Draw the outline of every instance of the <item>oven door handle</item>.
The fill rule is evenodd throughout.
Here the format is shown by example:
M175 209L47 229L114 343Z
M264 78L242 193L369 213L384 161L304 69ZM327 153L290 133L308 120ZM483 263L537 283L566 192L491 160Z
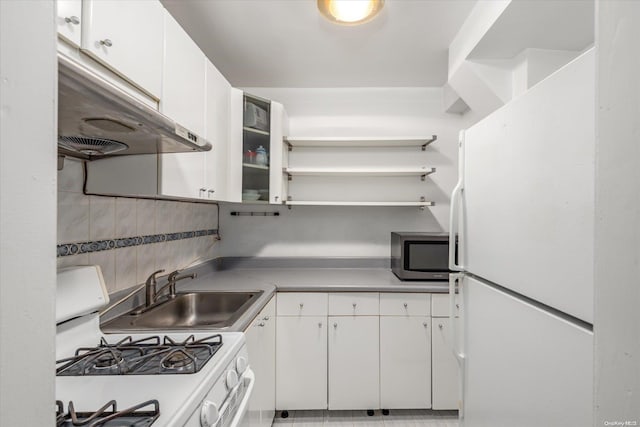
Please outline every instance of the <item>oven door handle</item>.
M244 393L241 403L238 405L232 420L230 424L225 424L225 426L232 427L239 427L247 411L249 403L255 384L255 374L249 367L242 377L242 381L245 381L246 390ZM214 425L217 427L220 423L221 419Z
M239 427L247 411L256 380L256 376L250 368L247 368L241 379L229 394L230 398L221 406L218 418L215 423L211 424L212 427ZM237 394L239 388L244 385L246 388L241 401L236 408L231 422L227 422L227 418L230 404L232 405L233 396Z

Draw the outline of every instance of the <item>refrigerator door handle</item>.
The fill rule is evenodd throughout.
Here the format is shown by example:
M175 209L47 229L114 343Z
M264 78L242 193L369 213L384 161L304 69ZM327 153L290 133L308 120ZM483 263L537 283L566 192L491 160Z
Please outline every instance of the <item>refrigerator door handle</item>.
M458 228L460 201L464 188L464 145L465 131L461 130L459 136L459 160L458 181L452 192L450 204L450 208L449 247L449 269L453 271L464 271L464 267L460 264L456 264L456 246L461 247L462 240L456 245L458 233ZM459 256L463 250L459 250Z

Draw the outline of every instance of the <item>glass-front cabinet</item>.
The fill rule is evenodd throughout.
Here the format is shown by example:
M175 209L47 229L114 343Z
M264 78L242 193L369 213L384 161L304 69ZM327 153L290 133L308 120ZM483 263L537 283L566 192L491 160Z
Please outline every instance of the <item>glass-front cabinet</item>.
M257 204L282 204L282 179L283 139L285 135L287 122L286 114L281 104L235 90L232 101L232 109L236 117L232 121L232 143L234 147L232 159L234 172L231 177L232 185L231 191L235 193L234 201Z
M270 130L271 102L244 94L243 99L242 166L242 202L269 203L269 175L271 151L270 141L271 137Z

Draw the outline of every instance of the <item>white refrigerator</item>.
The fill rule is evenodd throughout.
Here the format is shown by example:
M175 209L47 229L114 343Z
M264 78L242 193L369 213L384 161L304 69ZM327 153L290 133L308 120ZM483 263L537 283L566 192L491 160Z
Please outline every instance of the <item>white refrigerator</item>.
M462 303L461 316L453 331L454 352L461 367L460 426L471 427L587 427L593 424L593 251L594 231L595 53L591 49L460 135L460 179L452 195L451 210L451 238L459 237L458 257L450 256L451 269L460 272L451 275L451 303Z

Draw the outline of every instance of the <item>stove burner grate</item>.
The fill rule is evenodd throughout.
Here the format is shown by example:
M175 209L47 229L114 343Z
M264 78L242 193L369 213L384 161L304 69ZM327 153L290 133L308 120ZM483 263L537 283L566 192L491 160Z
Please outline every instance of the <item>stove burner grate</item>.
M96 375L142 375L165 374L186 374L198 372L218 350L222 345L222 338L220 334L216 334L197 340L191 335L183 341L177 342L170 337L153 336L135 340L130 336L115 343L109 343L102 337L97 347L89 348L79 348L74 356L62 359L56 362L58 366L56 373L61 376Z
M62 427L82 426L93 427L103 426L106 427L146 427L152 425L160 415L159 404L158 400L150 400L126 409L118 411L116 401L112 400L106 404L101 408L94 412L76 412L72 401L68 403L69 412L64 414L64 407L62 401L56 401L56 427ZM154 407L150 410L141 410L150 406Z

